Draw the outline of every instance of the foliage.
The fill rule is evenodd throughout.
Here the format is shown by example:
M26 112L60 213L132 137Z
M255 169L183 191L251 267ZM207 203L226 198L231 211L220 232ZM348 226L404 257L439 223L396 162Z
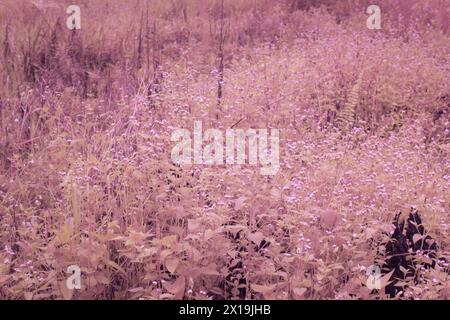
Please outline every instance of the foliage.
M0 5L0 223L0 299L367 299L390 298L382 292L374 293L367 288L365 269L377 260L377 246L391 230L394 215L413 206L420 210L423 224L438 245L440 257L449 257L450 193L449 141L450 49L448 45L448 4L444 1L384 1L382 7L383 30L367 30L366 1L246 1L225 1L223 13L219 1L78 1L82 11L82 30L70 31L65 28L65 2L3 1ZM170 160L170 134L174 128L189 128L200 118L206 128L280 128L281 170L274 176L261 176L253 166L177 167ZM438 267L425 272L423 282L409 283L407 297L425 299L448 299L450 295L450 276ZM82 290L69 291L65 286L67 265L78 264L82 271ZM223 53L218 54L217 22L224 15ZM216 110L218 78L221 86L220 109ZM218 57L223 58L223 70L218 70Z

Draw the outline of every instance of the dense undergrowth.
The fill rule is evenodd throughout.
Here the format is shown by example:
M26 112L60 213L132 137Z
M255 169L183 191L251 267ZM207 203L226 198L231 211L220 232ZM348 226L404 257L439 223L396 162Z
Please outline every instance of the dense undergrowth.
M59 2L6 1L0 5L0 245L0 298L5 299L318 299L365 299L388 298L383 291L373 292L366 287L366 269L375 262L384 233L392 231L395 213L418 207L428 233L436 240L441 257L449 257L450 194L449 139L450 85L448 1L382 1L382 30L369 30L366 26L366 1L225 1L223 11L219 1L111 1L80 1L83 28L71 32L65 26L65 5ZM280 130L281 168L275 176L262 176L253 166L176 166L170 161L171 133L174 128L192 128L194 120L202 120L204 128L276 128ZM450 276L439 268L420 271L421 282L409 282L402 297L426 299L449 299ZM67 266L75 264L82 268L82 290L71 291L66 288Z

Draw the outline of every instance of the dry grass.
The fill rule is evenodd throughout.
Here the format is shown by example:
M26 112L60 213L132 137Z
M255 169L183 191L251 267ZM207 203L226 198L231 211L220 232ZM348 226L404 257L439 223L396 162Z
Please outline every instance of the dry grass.
M450 212L449 129L450 62L448 1L390 1L382 5L383 30L366 29L365 1L293 1L225 1L223 52L219 53L220 1L106 1L80 1L83 28L74 32L65 29L65 6L60 2L45 6L26 1L1 1L0 6L0 291L1 299L204 299L211 298L322 299L385 298L384 294L368 292L364 268L372 265L377 255L374 245L390 227L395 212L416 206L421 212L428 231L438 243L440 256L449 256ZM193 121L201 119L206 128L279 128L281 133L281 170L273 177L262 176L252 166L176 167L170 162L170 133L175 128L192 128ZM449 299L450 277L438 269L424 272L420 283L409 285L404 297ZM65 286L67 265L78 264L83 272L81 291L68 291ZM223 76L221 100L217 102L217 80ZM223 54L223 74L218 63Z

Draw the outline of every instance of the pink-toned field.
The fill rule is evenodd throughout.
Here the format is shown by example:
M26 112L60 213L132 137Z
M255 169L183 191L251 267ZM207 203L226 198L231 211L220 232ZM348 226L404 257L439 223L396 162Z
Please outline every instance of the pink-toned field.
M0 0L0 299L450 299L450 203L450 2L446 0L339 1L277 0L75 1L26 1ZM201 121L204 130L279 129L279 170L273 175L260 174L260 165L199 164L177 165L171 157L174 130L184 128L192 132L196 121ZM397 212L409 213L412 206L418 210L427 233L412 237L415 244L429 235L437 245L435 267L423 268L431 259L425 250L404 255L413 262L414 275L397 268L406 275L401 281L385 271L379 289L369 290L367 269L391 258L385 251ZM381 7L381 29L368 29L366 8L373 3ZM66 8L73 3L81 8L81 29L68 29ZM80 266L82 289L67 288L68 266ZM400 289L393 298L385 289L393 280Z

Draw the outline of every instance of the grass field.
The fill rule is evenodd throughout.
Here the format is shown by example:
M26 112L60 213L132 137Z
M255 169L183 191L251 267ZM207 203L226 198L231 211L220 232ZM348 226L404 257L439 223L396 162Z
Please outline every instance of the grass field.
M413 0L377 1L381 9L381 29L368 29L366 8L374 2L359 0L257 0L177 0L75 1L80 10L80 29L68 29L68 1L0 1L0 299L387 299L384 289L390 279L383 276L380 290L369 290L366 271L373 264L383 264L385 245L395 214L417 208L428 235L435 240L439 257L450 259L450 45L450 3L446 0ZM279 170L273 175L260 175L260 165L196 164L179 166L171 160L173 130L183 128L192 132L196 121L201 121L204 130L279 129ZM450 276L442 265L427 270L419 266L430 257L419 254L410 257L417 262L415 275L402 280L404 289L396 299L450 299ZM81 267L81 290L67 288L67 267L73 265Z

